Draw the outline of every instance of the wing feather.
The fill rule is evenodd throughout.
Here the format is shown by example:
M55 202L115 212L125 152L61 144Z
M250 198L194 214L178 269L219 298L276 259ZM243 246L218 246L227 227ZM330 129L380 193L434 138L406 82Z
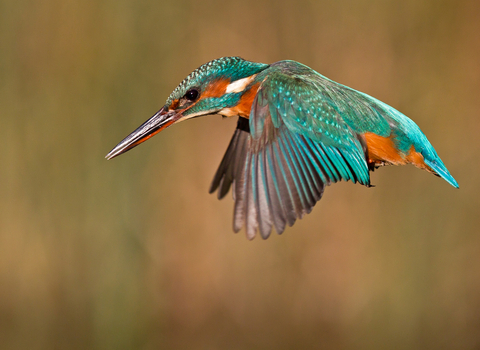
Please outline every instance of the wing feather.
M316 202L312 193L311 189L313 185L309 178L308 171L305 165L302 161L301 156L301 152L297 149L295 141L295 135L289 133L285 133L285 138L288 143L288 150L296 176L298 180L297 188L301 189L302 209L302 213L309 213L311 209Z
M348 126L341 116L341 109L346 110L346 106L337 106L332 103L335 91L329 88L322 90L317 82L281 70L274 73L270 72L264 76L259 75L261 83L251 109L248 130L239 126L246 121L240 118L239 125L233 136L226 153L213 180L210 192L218 190L219 199L224 196L232 185L235 203L234 214L234 229L236 233L244 226L248 239L254 238L258 229L263 239L269 238L273 225L278 233L282 233L287 225L291 226L295 221L311 211L316 202L321 199L325 186L342 180L358 182L369 186L369 172L365 156L365 151L358 134ZM370 106L360 103L352 113L362 112L377 113Z
M288 219L287 202L282 196L284 185L282 180L278 178L272 158L273 151L272 150L272 143L267 144L263 152L263 157L265 164L264 180L267 185L268 196L272 215L273 222L278 233L282 233L284 231L286 223ZM294 217L292 216L288 222L294 222Z
M237 172L238 165L244 161L247 153L247 138L249 138L249 132L237 128L230 142L226 152L214 177L208 193L212 193L219 189L217 198L222 199L228 192Z
M272 211L266 180L265 182L266 171L263 160L264 152L260 152L255 155L256 161L255 163L256 167L255 178L257 191L256 192L256 204L258 225L262 238L266 239L270 235L272 224Z
M256 185L255 171L254 164L254 160L256 156L254 153L248 153L247 164L246 169L245 196L245 200L246 210L242 215L245 219L246 232L248 239L254 239L258 226L257 211L255 196L258 189Z
M300 137L294 137L294 145L296 149L296 153L300 156L301 161L303 165L304 172L308 182L308 188L310 189L313 200L313 204L321 198L323 185L324 183L321 178L317 171L316 165L310 159L307 154L303 144L299 138Z
M278 144L279 142L279 154L284 158L284 162L283 173L287 181L288 187L288 191L292 201L294 211L297 217L303 217L304 213L303 208L307 205L303 188L303 184L300 178L299 170L296 167L292 155L292 151L289 143L285 140L287 132L286 131L279 133Z

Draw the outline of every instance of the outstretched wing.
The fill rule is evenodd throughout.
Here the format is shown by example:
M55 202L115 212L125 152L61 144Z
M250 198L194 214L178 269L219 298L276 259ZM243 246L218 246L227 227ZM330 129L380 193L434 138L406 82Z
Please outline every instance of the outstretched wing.
M245 118L240 118L236 131L212 183L210 192L214 192L218 187L218 197L223 198L232 183L235 202L234 221L235 233L245 226L248 238L253 238L258 228L263 238L268 238L273 225L278 233L284 232L286 224L290 226L299 218L310 212L317 201L321 198L325 186L343 179L369 186L369 176L364 147L360 138L343 120L337 108L329 103L317 86L301 76L280 70L267 73L258 90L252 105L249 123Z

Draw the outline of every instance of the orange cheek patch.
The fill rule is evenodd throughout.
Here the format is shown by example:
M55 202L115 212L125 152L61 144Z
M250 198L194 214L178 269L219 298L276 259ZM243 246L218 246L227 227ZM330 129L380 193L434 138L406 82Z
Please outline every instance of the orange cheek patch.
M224 95L226 91L227 87L230 83L230 79L219 79L210 83L207 87L205 91L201 93L201 98L214 97L220 97Z
M241 97L239 102L236 106L223 110L227 113L223 115L231 116L238 115L248 119L249 117L253 101L256 95L258 89L261 83L257 83L248 89Z
M247 90L242 96L240 100L238 105L228 109L231 115L238 115L244 117L248 119L249 117L252 104L258 89L261 83L257 83ZM230 83L231 79L219 79L209 84L206 90L202 92L201 97L196 103L205 98L214 97L218 98L223 96L226 92L227 88Z
M230 83L230 79L226 79L218 79L210 83L207 87L201 94L199 99L194 103L187 108L181 111L182 113L186 110L191 108L204 98L215 97L222 97L226 92L227 87ZM177 99L173 101L171 105L169 106L169 110L176 110L180 108L180 100Z

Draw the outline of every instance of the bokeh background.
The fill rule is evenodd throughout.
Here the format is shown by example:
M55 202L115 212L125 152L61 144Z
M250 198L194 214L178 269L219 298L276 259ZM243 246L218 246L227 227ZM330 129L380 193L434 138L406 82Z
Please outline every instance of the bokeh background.
M480 342L480 38L480 2L476 0L235 1L63 0L0 0L0 348L5 349L480 349ZM108 162L103 157L114 145L159 109L175 86L196 67L212 59L235 54L260 63L294 58L332 79L379 98L414 119L424 131L460 185L459 191L432 175L409 166L384 168L372 174L373 189L342 182L329 188L312 213L279 236L247 241L243 232L234 236L231 227L233 204L230 196L220 202L206 191L237 123L217 116L196 119L169 129L135 150Z

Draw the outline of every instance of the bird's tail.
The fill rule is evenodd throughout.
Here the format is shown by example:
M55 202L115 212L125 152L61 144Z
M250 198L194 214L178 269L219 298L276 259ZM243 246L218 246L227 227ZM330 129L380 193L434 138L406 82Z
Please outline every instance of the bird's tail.
M360 93L362 95L372 101L385 112L385 116L391 128L391 133L387 136L380 136L374 133L365 132L363 135L367 144L367 151L372 165L393 164L397 165L408 164L412 164L418 167L426 170L442 178L457 189L459 187L458 183L449 172L446 167L425 135L414 121L392 107L366 94Z
M412 164L421 169L424 169L442 178L457 189L459 185L447 169L431 144L417 126L417 130L421 135L416 134L415 137L409 137L400 129L394 130L390 136L386 137L380 136L374 133L367 133L363 134L364 139L367 147L367 154L369 163L375 167L388 164L399 165ZM408 145L402 150L401 142Z
M412 164L421 169L424 169L442 178L457 189L459 187L458 183L449 172L444 164L427 138L414 122L409 119L407 125L400 124L393 128L391 134L386 137L368 132L362 135L365 141L367 150L368 161L370 165L376 167L388 164L399 165Z
M441 159L437 156L437 158L432 160L429 159L425 159L425 163L433 170L435 174L439 176L445 180L450 184L456 188L460 188L457 182L449 172L443 163Z

